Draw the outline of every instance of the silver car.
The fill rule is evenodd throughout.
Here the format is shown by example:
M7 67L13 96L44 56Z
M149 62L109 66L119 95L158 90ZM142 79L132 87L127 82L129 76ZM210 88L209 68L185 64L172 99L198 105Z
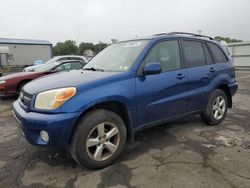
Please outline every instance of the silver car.
M46 64L50 64L58 61L73 60L79 60L83 61L87 63L88 62L87 58L86 58L83 56L67 55L63 55L65 56L56 56L45 63L40 65L35 65L26 67L23 71L24 72L32 72L38 68Z

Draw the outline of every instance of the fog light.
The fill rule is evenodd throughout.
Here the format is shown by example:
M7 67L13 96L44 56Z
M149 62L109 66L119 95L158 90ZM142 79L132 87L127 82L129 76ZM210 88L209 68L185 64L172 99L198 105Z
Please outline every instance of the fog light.
M43 141L48 142L49 140L49 136L47 132L43 130L41 131L40 132L40 136Z

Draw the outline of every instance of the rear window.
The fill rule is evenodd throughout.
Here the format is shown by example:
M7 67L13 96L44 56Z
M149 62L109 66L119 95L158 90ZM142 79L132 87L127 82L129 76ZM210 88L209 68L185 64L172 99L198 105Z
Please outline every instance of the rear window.
M183 40L182 44L184 57L185 66L189 68L190 67L196 67L200 66L205 65L206 60L205 59L204 51L203 50L202 43L197 41L187 41Z
M223 63L228 61L227 57L226 56L222 50L221 49L221 48L214 44L210 43L208 43L208 45L211 51L213 56L216 63Z

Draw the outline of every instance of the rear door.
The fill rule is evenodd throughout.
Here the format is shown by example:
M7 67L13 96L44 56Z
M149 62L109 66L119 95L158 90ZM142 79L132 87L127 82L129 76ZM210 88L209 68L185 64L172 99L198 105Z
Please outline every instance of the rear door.
M184 113L186 109L186 105L187 101L185 92L187 88L187 82L186 71L182 67L178 40L170 40L157 43L149 52L143 62L141 69L148 63L156 62L161 64L162 71L160 74L141 76L136 77L136 87L137 113L137 125L143 125L164 120L177 115Z
M205 44L201 41L191 40L186 40L182 39L182 47L185 67L186 67L188 79L188 93L187 91L188 100L187 111L190 112L197 111L203 109L205 109L210 95L210 91L209 86L215 76L216 76L218 68L213 62L211 55Z

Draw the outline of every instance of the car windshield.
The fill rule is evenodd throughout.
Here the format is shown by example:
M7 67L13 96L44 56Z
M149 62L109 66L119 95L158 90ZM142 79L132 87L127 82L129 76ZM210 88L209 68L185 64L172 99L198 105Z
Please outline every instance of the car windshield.
M44 63L46 64L50 64L56 62L58 59L58 57L55 57L51 59Z
M57 57L55 57L49 60L43 64L31 66L30 69L33 71L37 72L41 72L40 69L43 70L45 67L46 69L46 67L49 69L50 67L51 66L55 64L58 60L60 58ZM48 67L47 66L49 64L51 65L49 66ZM26 69L29 70L29 67ZM46 70L44 70L46 71L48 70Z
M130 41L122 42L115 44L111 45L105 49L93 58L93 59L83 68L88 70L99 69L105 71L123 72L128 70L132 65L139 54L143 49L148 42L148 40L138 40L136 41Z
M52 70L54 68L60 64L61 63L55 62L53 63L48 63L47 65L47 63L39 67L34 70L36 72L44 72Z

